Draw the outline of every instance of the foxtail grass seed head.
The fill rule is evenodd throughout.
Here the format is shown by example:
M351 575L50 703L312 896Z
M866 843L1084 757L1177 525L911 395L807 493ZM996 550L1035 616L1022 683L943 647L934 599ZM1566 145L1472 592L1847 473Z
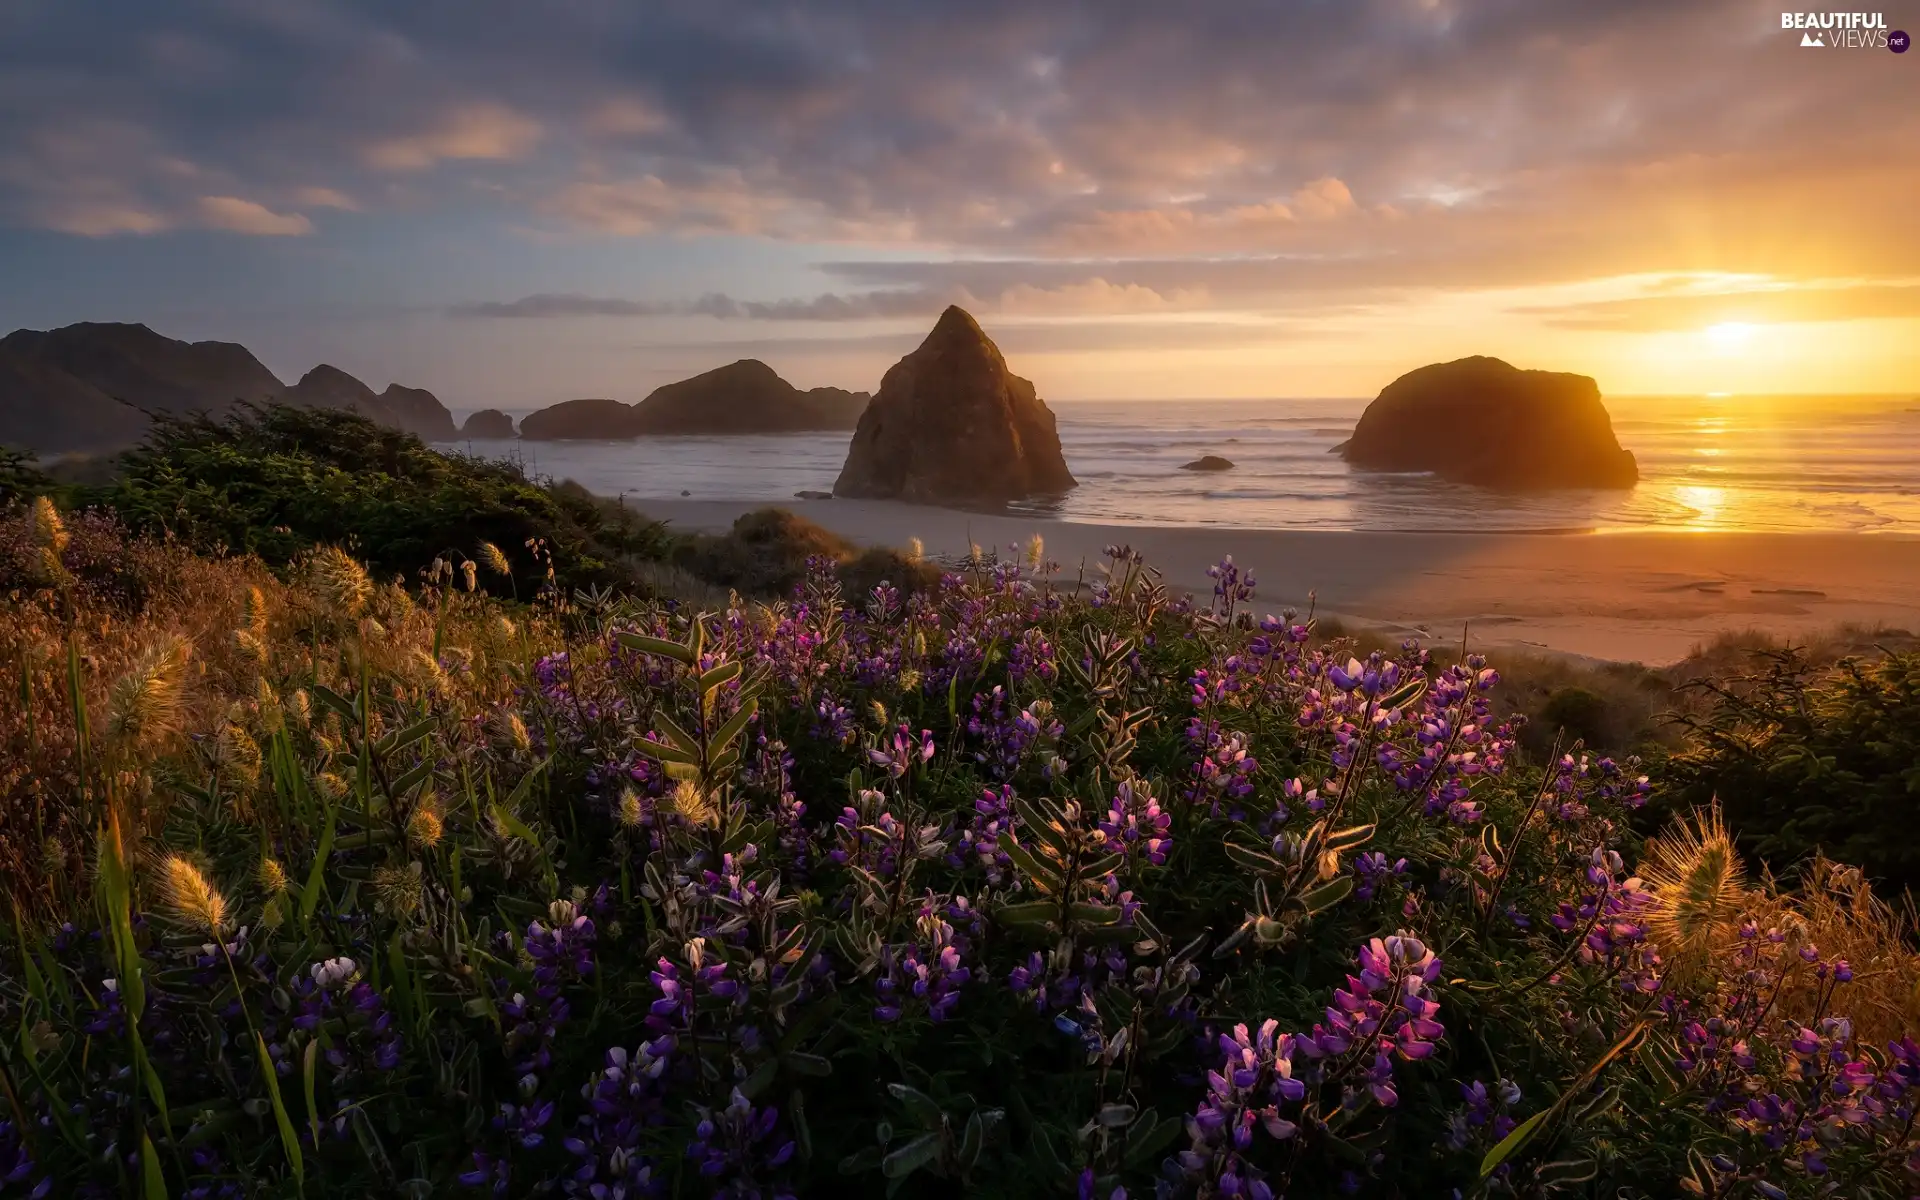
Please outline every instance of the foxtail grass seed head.
M1026 545L1026 561L1030 570L1039 571L1044 561L1045 552L1044 541L1040 534L1036 533L1031 535Z
M297 727L305 728L311 724L311 703L308 693L303 689L297 689L288 698L284 709Z
M57 509L50 498L44 495L36 498L33 507L33 521L35 542L39 547L50 551L57 556L63 553L69 544L70 536Z
M520 754L531 753L531 737L524 722L517 714L510 711L503 711L498 721L498 726L501 739Z
M924 545L921 539L917 537L909 538L906 558L911 562L918 563L924 559Z
M416 862L403 866L382 866L375 870L372 883L376 900L382 908L397 918L410 919L420 911L424 895L423 880L420 865Z
M428 650L416 648L409 652L409 663L413 678L417 685L428 690L436 690L443 689L447 682L445 672L436 658Z
M429 849L437 845L443 837L444 827L441 817L432 807L422 804L409 818L407 830L409 840L416 848Z
M268 856L261 859L255 873L257 883L264 892L270 896L276 896L288 890L289 878L282 864L275 858Z
M490 571L499 576L506 577L511 575L511 566L507 558L497 545L487 541L481 541L477 547L480 560Z
M150 647L111 688L107 730L114 740L130 751L150 747L177 730L182 715L186 677L193 646L183 636L174 635Z
M71 582L72 576L67 570L58 552L50 547L39 547L38 552L40 575L45 581L62 588Z
M235 644L243 655L257 663L265 663L268 654L266 645L262 639L250 629L244 628L234 632Z
M693 780L680 780L672 797L673 810L698 829L715 827L719 821L719 811L711 796Z
M1648 934L1674 971L1688 972L1704 968L1738 921L1746 900L1742 865L1716 807L1677 821L1670 830L1649 844L1639 872L1656 899L1648 920Z
M215 743L218 770L222 781L231 787L250 787L258 782L263 760L258 744L242 725L231 720L224 725Z
M517 636L517 627L513 621L506 616L502 615L495 618L495 632L502 641L513 641Z
M245 628L257 638L264 640L269 634L266 601L261 589L257 587L249 587L244 607Z
M645 822L645 810L641 797L637 791L629 787L622 791L617 808L616 816L619 824L624 828L630 830L638 829Z
M172 854L163 861L160 895L162 905L168 916L183 926L219 937L226 920L226 900L199 867L181 855Z
M349 617L358 616L372 598L374 585L362 565L337 547L327 546L315 551L309 565L310 580L315 591L325 605L336 614Z

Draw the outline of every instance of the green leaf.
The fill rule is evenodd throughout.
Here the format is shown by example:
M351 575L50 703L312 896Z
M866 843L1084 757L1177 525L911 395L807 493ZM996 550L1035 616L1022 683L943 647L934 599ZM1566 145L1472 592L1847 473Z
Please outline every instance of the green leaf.
M677 763L685 765L697 765L697 759L695 755L672 746L643 737L634 737L634 744L639 751L664 763Z
M1301 894L1297 901L1311 914L1321 912L1344 900L1354 889L1354 879L1350 876L1340 876L1325 884Z
M809 1161L813 1156L813 1144L810 1127L806 1116L803 1092L798 1088L794 1088L789 1095L788 1111L794 1131L799 1155L802 1161Z
M335 839L337 819L335 805L327 803L321 836L301 894L299 914L303 928L309 924L317 906L324 883L324 870Z
M943 1113L937 1102L923 1092L905 1083L891 1083L887 1085L888 1093L901 1102L923 1127L929 1129L938 1129L942 1121Z
M623 632L616 636L622 646L691 665L696 657L689 647L680 643L632 632Z
M1480 1175L1482 1180L1489 1178L1502 1164L1526 1147L1538 1132L1543 1123L1553 1110L1548 1109L1534 1115L1517 1126L1484 1156L1481 1164Z
M778 1071L779 1063L777 1059L770 1058L763 1063L738 1085L740 1092L750 1100L759 1096L774 1080Z
M303 1156L298 1138L287 1112L279 1086L277 1075L263 1037L256 1030L255 1037L258 1062L266 1084L282 1147L294 1174L304 1191L304 1175Z
M686 761L696 762L700 761L701 747L699 740L695 738L682 727L663 709L654 712L653 721L666 735L670 742L688 756Z
M993 911L996 919L1003 924L1015 926L1041 924L1053 919L1059 914L1059 905L1051 900L1003 905Z
M833 1069L831 1061L820 1055L801 1052L792 1052L785 1057L786 1065L797 1075L813 1077L826 1077L831 1075Z
M1252 850L1235 843L1227 842L1224 847L1227 856L1241 866L1258 873L1277 873L1283 869L1283 864L1278 860L1264 853Z
M430 717L413 725L386 735L376 743L376 748L383 753L390 754L413 744L430 734L437 723L437 718Z
M701 674L696 681L696 687L702 694L711 693L740 675L742 670L742 664L736 660L718 665Z
M402 800L424 782L430 779L435 766L434 760L427 758L392 781L389 791L390 797L396 801Z
M1003 832L996 841L999 847L1035 884L1041 891L1050 893L1058 891L1060 880L1059 874L1019 844L1010 833Z
M1376 827L1372 824L1366 824L1331 833L1327 839L1326 848L1330 850L1345 850L1365 843L1372 838Z
M536 847L540 844L534 831L509 810L496 803L491 809L492 815L510 835Z
M1102 904L1082 902L1069 905L1068 914L1071 919L1095 926L1110 926L1118 923L1121 915L1119 908Z
M316 1095L317 1059L318 1039L307 1042L302 1058L303 1089L309 1124L309 1131L316 1147L321 1145L320 1118Z
M347 700L325 685L316 683L311 686L310 691L315 700L323 706L336 712L349 722L358 723L358 714L356 704Z
M144 1128L141 1132L140 1154L142 1173L142 1191L144 1200L167 1200L168 1194L157 1152Z
M882 1174L891 1179L902 1179L936 1159L939 1153L941 1136L937 1133L925 1133L911 1140L899 1149L885 1155L881 1162Z
M712 750L724 750L742 733L757 710L757 701L750 697L741 707L738 712L716 731L709 744Z

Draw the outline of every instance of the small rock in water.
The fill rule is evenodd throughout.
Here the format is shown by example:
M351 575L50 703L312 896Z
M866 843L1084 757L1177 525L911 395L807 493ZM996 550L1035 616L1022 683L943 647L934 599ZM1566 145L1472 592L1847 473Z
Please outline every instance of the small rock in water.
M1181 469L1192 471L1224 471L1233 469L1235 464L1226 458L1214 455L1206 455L1201 458L1182 465Z
M808 500L827 500L833 498L831 491L804 489L794 493L796 498Z
M682 489L681 496L686 497L690 496L691 494L690 490L686 490Z

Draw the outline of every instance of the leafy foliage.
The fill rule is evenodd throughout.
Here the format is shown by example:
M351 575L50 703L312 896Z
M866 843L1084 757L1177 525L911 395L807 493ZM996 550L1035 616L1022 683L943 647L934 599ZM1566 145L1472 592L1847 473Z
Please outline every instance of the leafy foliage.
M348 545L380 576L417 571L437 557L474 555L482 542L502 549L530 593L553 570L561 588L614 584L626 578L620 564L624 556L659 557L668 544L662 527L572 487L541 487L512 464L438 453L409 435L349 412L276 405L243 408L226 419L161 416L143 444L125 456L118 479L91 497L110 506L135 530L162 530L205 552L255 553L271 564L287 564L320 544ZM509 581L482 574L492 586L508 593Z
M1667 763L1663 772L1671 805L1699 806L1716 796L1744 851L1782 869L1821 853L1859 867L1872 878L1898 889L1920 885L1920 847L1911 835L1914 813L1920 810L1920 652L1897 652L1875 659L1847 658L1830 669L1816 669L1801 653L1789 648L1766 655L1764 671L1741 679L1693 685L1712 699L1706 715L1688 720L1691 744Z
M0 507L28 500L52 490L53 481L41 470L34 455L8 446L0 446Z
M1211 598L1176 597L1124 546L1090 592L1062 585L1048 563L973 559L913 596L885 583L849 600L832 559L816 556L786 598L699 612L594 586L503 602L428 563L417 588L378 583L349 555L322 545L278 577L250 558L197 559L175 545L137 601L86 589L44 520L19 534L58 566L13 599L0 638L23 703L0 712L10 786L0 840L15 917L0 942L0 1188L78 1196L930 1196L1895 1195L1910 1191L1920 1051L1897 1004L1920 968L1855 878L1847 908L1744 885L1710 822L1664 842L1657 889L1630 871L1630 819L1650 794L1636 766L1567 745L1530 764L1490 702L1498 672L1475 656L1444 666L1414 643L1363 656L1288 613L1253 619L1253 580L1224 561ZM1847 1018L1857 970L1876 974L1870 1046ZM1654 932L1668 928L1706 965L1672 974Z

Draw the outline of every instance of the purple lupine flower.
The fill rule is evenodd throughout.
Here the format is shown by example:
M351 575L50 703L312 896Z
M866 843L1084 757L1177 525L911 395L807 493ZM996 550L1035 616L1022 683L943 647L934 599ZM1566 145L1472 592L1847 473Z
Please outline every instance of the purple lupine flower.
M1146 787L1144 780L1134 778L1120 782L1109 810L1099 827L1111 847L1130 857L1138 856L1155 866L1164 865L1172 842L1170 835L1171 816L1161 809L1157 800Z
M778 1111L775 1107L756 1108L735 1088L726 1107L717 1111L703 1109L687 1154L702 1178L710 1182L715 1197L766 1198L770 1200L793 1200L793 1194L784 1186L767 1178L785 1166L794 1155L795 1143L778 1134Z

